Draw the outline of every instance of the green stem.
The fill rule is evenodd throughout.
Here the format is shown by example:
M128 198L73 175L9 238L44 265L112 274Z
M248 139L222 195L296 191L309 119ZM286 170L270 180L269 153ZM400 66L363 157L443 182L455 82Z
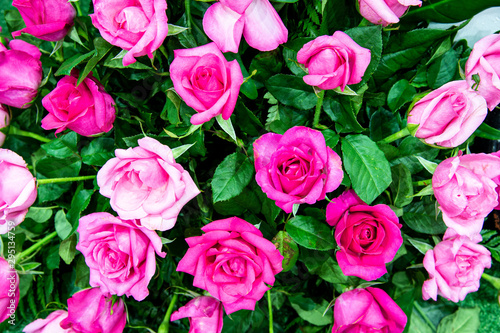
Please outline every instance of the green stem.
M186 24L188 28L191 28L191 19L190 4L190 0L185 0L185 8L186 20Z
M487 273L483 273L482 276L482 278L486 280L492 284L497 290L500 290L500 278L499 278L486 274Z
M320 91L318 95L318 100L316 106L313 123L313 128L318 128L320 117L322 107L324 98L325 91L323 90Z
M273 333L273 314L272 309L271 294L269 289L267 292L268 307L269 317L269 333Z
M410 133L407 127L404 128L398 132L391 135L377 142L377 143L381 144L386 143L390 143L398 139L400 139L409 135L410 135Z
M17 256L17 260L19 260L23 258L28 256L49 242L50 240L56 236L57 236L57 232L53 232L42 239L38 241L29 248L22 252Z
M79 1L77 1L73 2L73 3L76 8L78 14L77 16L81 17L83 16Z
M432 184L432 179L428 179L424 180L411 183L415 186L427 186L431 184Z
M436 327L430 320L424 312L421 306L415 300L414 304L415 308L430 328L434 331L438 330L437 329Z
M51 184L65 182L72 182L76 181L85 180L95 179L96 178L95 174L90 176L85 176L71 177L59 178L39 179L37 181L38 185L47 184Z
M174 294L170 303L163 321L161 324L158 329L158 333L167 333L169 332L169 328L170 318L176 303L178 296L178 294Z
M11 125L9 128L8 134L11 135L15 135L27 137L46 143L53 141L40 135L30 132L19 129Z

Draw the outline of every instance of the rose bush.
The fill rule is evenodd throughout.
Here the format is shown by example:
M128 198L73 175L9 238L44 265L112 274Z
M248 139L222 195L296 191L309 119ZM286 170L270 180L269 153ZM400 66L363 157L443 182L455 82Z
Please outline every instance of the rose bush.
M10 122L10 116L8 111L5 107L0 104L0 130L1 130L8 126ZM0 147L2 146L5 140L6 136L4 133L0 132Z
M19 277L17 273L11 266L4 258L0 257L0 323L8 319L13 314L15 318L15 312L18 305L20 295L19 292Z
M375 24L379 24L383 26L386 26L390 24L399 22L399 18L408 10L409 6L422 6L422 0L358 0L360 14L369 21Z
M227 314L243 309L254 310L256 301L260 300L264 294L275 281L275 275L281 272L283 257L271 242L264 238L259 230L249 223L236 217L214 221L201 228L205 233L201 236L186 238L189 248L177 267L177 271L185 272L194 276L193 286L209 291L210 295L221 301Z
M173 313L172 314L170 320L173 321L188 317L190 324L190 328L189 333L206 332L217 333L221 333L223 325L223 311L221 302L214 298L209 296L200 296L193 299Z
M224 120L229 119L234 110L243 79L240 67L236 60L228 62L214 43L210 43L202 46L190 49L182 49L174 51L174 60L171 65L170 70L170 74L175 90L186 103L199 113L191 116L191 123L195 125L204 123L216 116L221 115Z
M63 329L60 325L61 321L67 318L68 312L64 310L57 310L49 314L46 319L38 319L26 326L23 331L25 333L70 333L75 332L70 329Z

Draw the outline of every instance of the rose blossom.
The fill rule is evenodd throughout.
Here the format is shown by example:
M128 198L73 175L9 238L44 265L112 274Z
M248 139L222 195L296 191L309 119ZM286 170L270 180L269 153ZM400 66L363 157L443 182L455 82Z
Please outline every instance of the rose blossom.
M433 190L443 216L443 221L449 228L453 228L459 235L466 235L472 238L481 231L485 217L498 205L498 194L496 190L497 184L493 179L500 176L500 157L481 153L452 157L445 160L438 165L433 175L432 182Z
M293 205L305 203L312 204L325 198L325 194L334 190L340 185L343 175L340 157L331 148L327 147L322 133L307 127L297 126L286 131L283 135L272 133L266 133L253 143L255 161L256 181L269 198L276 201L276 205L288 213L292 212Z
M42 103L49 114L42 119L41 126L46 130L56 129L55 135L68 128L81 135L86 136L91 136L109 132L113 127L113 123L115 119L115 103L112 97L105 91L103 86L93 77L91 72L78 86L78 71L74 70L70 76L65 76L57 83L57 87L42 99Z
M12 5L18 9L27 27L11 34L15 37L19 36L23 33L28 33L40 39L53 42L63 39L73 25L73 21L77 13L71 3L66 0L14 0Z
M369 21L375 24L379 24L386 26L391 23L395 23L399 22L399 18L406 12L409 6L421 6L422 2L421 0L358 0L360 14Z
M10 116L8 110L6 109L0 103L0 130L1 130L9 125L10 121ZM6 136L4 133L0 132L0 147L2 146L6 138Z
M35 202L37 195L35 180L22 157L10 150L0 148L0 234L5 234L15 226L19 225L24 219L30 206Z
M49 314L46 319L38 319L26 326L23 330L24 333L71 333L75 331L68 329L64 329L60 327L60 322L68 317L68 312L64 310L57 310Z
M203 27L205 32L210 39L216 43L218 48L223 52L233 52L237 54L242 34L250 46L261 51L270 51L275 49L281 44L286 42L288 37L288 32L277 12L268 0L245 0L241 1L221 0L208 8L203 18Z
M4 321L14 314L19 302L19 277L17 273L9 263L4 258L0 257L0 323Z
M93 333L97 332L110 333L122 333L126 323L127 316L124 301L119 297L112 307L112 298L104 296L99 288L92 288L79 291L72 296L68 301L68 314L67 318L63 319L60 324L61 328L83 333Z
M153 52L161 46L168 33L168 26L166 13L167 5L166 0L149 0L133 1L111 0L93 0L94 10L94 14L90 15L93 25L97 28L104 39L113 45L120 47L128 52L123 58L123 65L127 66L137 61L135 57L146 55L152 59L153 57Z
M421 99L414 105L409 114L408 121L408 125L419 125L413 136L424 140L428 144L433 144L445 147L455 147L466 141L484 120L487 114L487 109L486 102L483 97L470 89L466 81L463 80L459 81L452 81L433 91Z
M436 301L438 294L454 302L462 301L468 293L477 291L479 289L481 276L485 268L491 268L491 258L490 253L485 247L474 242L466 236L458 235L455 230L448 228L441 242L436 245L433 250L428 250L425 255L423 262L425 268L429 274L429 279L424 282L422 289L423 299L426 300L430 298Z
M175 162L171 149L154 139L147 137L138 140L139 146L125 150L121 149L115 150L116 157L107 161L97 174L97 182L100 188L100 193L104 196L110 198L111 207L117 212L121 219L126 219L130 220L139 219L140 225L152 230L159 230L164 231L170 229L175 225L178 214L185 204L200 193L188 172L179 164Z
M334 89L339 87L343 92L347 84L355 84L361 82L364 73L371 61L371 51L360 46L355 42L348 35L341 31L337 31L331 36L321 36L307 43L298 51L297 58L298 62L304 65L308 70L308 75L303 77L304 82L312 86L316 86L321 89Z
M94 287L100 287L102 293L108 293L119 296L125 295L132 296L138 301L142 301L149 294L148 285L156 270L156 264L155 251L161 258L167 254L161 251L162 245L161 239L154 231L138 226L133 221L121 220L108 213L93 213L80 218L78 227L79 241L76 247L84 256L86 263L90 269L90 285Z
M189 333L221 333L223 325L223 310L220 301L210 296L201 296L193 299L184 306L180 308L172 314L170 320L174 321L179 319L189 317L190 327Z
M235 60L228 62L214 43L210 43L202 46L190 49L184 49L174 50L174 59L170 67L170 76L173 82L175 90L186 103L198 113L191 117L191 123L195 125L201 124L218 115L222 115L225 120L229 119L234 110L243 78L239 63Z
M499 204L493 209L500 210L500 175L497 175L499 176L493 178L492 180L497 184L496 190L499 200L498 198ZM500 149L499 151L490 154L492 155L500 158Z
M368 332L393 333L399 333L403 332L407 322L407 317L401 309L386 292L378 288L369 287L365 289L356 289L345 292L336 299L334 307L334 325L331 333Z
M4 104L19 108L28 108L30 104L35 98L38 92L38 88L42 80L42 65L40 60L41 54L40 50L35 46L21 40L13 40L9 42L10 51L0 42L0 104Z
M251 224L237 217L214 221L201 228L205 233L201 236L186 238L189 248L187 252L178 264L177 271L182 271L194 276L193 286L209 291L211 295L222 302L226 313L229 314L241 309L254 310L256 301L260 300L269 287L266 285L274 285L275 275L281 272L283 257L273 244L262 236L261 232Z
M386 205L382 204L370 206L363 202L351 188L327 205L326 218L328 224L335 227L335 239L341 249L335 253L338 263L343 273L349 276L353 275L369 281L377 279L387 272L385 264L391 261L402 244L403 240L400 231L401 225L395 213Z

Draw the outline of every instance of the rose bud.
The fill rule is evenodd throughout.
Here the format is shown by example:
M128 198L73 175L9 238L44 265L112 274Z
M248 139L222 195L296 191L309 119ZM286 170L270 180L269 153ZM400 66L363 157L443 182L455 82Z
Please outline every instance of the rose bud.
M38 319L31 323L26 326L23 330L24 333L73 333L74 331L70 329L63 329L60 325L61 321L67 318L68 312L64 310L57 310L49 314L50 315L45 319Z
M422 0L358 0L360 14L369 21L375 24L379 24L385 27L390 24L399 22L399 18L407 11L409 6L422 6Z

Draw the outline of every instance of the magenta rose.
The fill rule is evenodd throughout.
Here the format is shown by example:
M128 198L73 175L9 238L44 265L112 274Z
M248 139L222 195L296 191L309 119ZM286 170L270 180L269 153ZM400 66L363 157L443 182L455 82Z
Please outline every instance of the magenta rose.
M473 75L479 75L479 83L477 86L477 92L484 97L487 102L489 110L493 110L500 102L500 69L498 65L500 58L500 34L494 34L485 37L476 42L466 63L465 70L466 80L470 87L473 87L476 83L473 78Z
M74 331L70 329L63 329L60 325L61 321L67 318L68 312L64 310L57 310L49 314L46 319L38 319L26 326L23 330L24 333L73 333Z
M26 164L22 157L10 150L0 148L0 234L5 234L23 221L27 213L30 206L35 202L37 195L37 191L34 177L28 169Z
M162 245L160 237L153 231L139 226L133 221L122 220L108 213L93 213L80 218L78 227L79 241L76 247L84 256L86 263L90 269L90 286L95 287L100 287L102 293L108 293L119 296L133 296L137 301L141 301L149 295L148 285L156 270L156 264L155 251L161 258L167 254L161 251Z
M432 186L443 217L444 222L449 228L453 228L459 235L466 235L473 238L482 230L484 219L499 203L496 189L499 184L492 179L498 180L500 175L500 157L481 153L452 157L445 160L438 165L433 175Z
M245 0L241 1L221 0L208 8L203 18L203 27L205 32L210 39L215 42L218 48L223 52L232 52L237 53L242 35L250 46L261 51L270 51L275 49L281 44L286 42L288 37L288 31L284 25L280 17L272 5L268 0Z
M10 116L8 111L5 107L0 104L0 131L4 128L8 126L10 122ZM4 133L0 132L0 147L2 146L5 140L6 136Z
M321 36L305 44L299 51L297 55L297 61L305 66L308 70L308 74L303 77L304 82L312 86L316 86L322 90L334 89L339 87L343 92L347 84L355 84L361 82L363 76L371 60L371 51L360 46L355 42L348 35L341 31L337 31L331 36Z
M40 39L53 42L63 39L73 25L73 21L77 13L71 3L66 0L14 0L12 5L18 9L27 27L11 34L15 37L19 36L23 33L28 33Z
M42 103L49 114L42 119L41 126L46 130L56 129L55 135L66 129L70 129L79 134L85 136L92 136L108 132L113 128L113 123L115 119L115 103L112 97L105 91L103 86L93 77L91 72L78 86L78 71L72 71L71 76L64 76L57 84L56 88L42 99Z
M387 272L385 264L392 261L403 241L400 229L402 227L395 213L386 205L382 204L370 206L363 202L351 188L327 205L326 220L328 224L335 227L335 239L341 249L335 253L338 263L343 273L348 276L356 276L369 281L377 279Z
M111 207L117 212L121 219L130 220L138 220L137 223L151 230L159 230L164 231L172 228L175 224L179 213L183 206L200 192L188 172L179 164L175 162L171 149L154 139L148 137L138 140L139 146L125 150L119 149L115 150L116 158L109 159L97 174L97 182L100 188L100 193L104 196L110 198Z
M61 328L82 333L94 333L98 332L107 333L122 333L126 324L127 316L124 302L120 297L112 306L112 297L106 297L99 288L92 288L79 291L72 296L68 301L68 316L60 322Z
M334 307L334 325L331 333L377 332L378 333L399 333L403 332L407 322L407 317L401 309L387 293L381 289L370 287L364 289L355 289L343 293L336 299Z
M422 2L421 0L358 0L360 14L369 21L375 24L379 24L383 26L386 26L390 24L399 22L399 18L408 10L409 6L421 6Z
M481 276L485 268L491 268L491 256L489 251L485 247L474 242L467 236L458 235L455 230L448 228L441 242L436 245L433 250L428 250L425 255L423 262L425 268L429 274L429 279L424 282L422 289L423 300L431 298L436 301L438 295L454 302L463 301L468 293L477 291L479 289Z
M184 306L180 308L172 314L170 320L173 321L183 318L189 318L190 326L189 333L221 333L223 325L223 309L220 301L210 296L201 296L193 299Z
M256 181L269 198L275 201L277 206L281 208L287 213L292 212L293 205L302 203L313 204L317 201L325 199L325 194L334 190L340 185L343 175L340 157L331 148L327 147L322 133L307 127L296 126L286 131L283 135L272 133L265 134L253 143L256 174Z
M10 318L15 319L15 313L19 300L19 277L17 273L14 268L14 264L15 260L14 255L10 254L9 257L9 262L0 256L0 323Z
M414 136L423 140L428 144L432 144L445 147L455 147L466 141L484 120L487 114L487 109L486 102L483 97L470 89L466 81L463 80L459 81L452 81L433 91L418 101L411 110L408 117L408 125L418 126L416 130L410 129Z
M170 66L170 76L173 82L175 90L186 103L188 105L194 109L197 113L191 117L191 123L195 125L201 124L208 121L214 117L220 115L226 120L230 118L234 110L243 78L239 63L235 60L228 62L214 43L210 43L202 46L190 49L180 49L174 51L174 59Z
M134 1L112 0L93 0L94 10L94 14L90 15L93 24L99 31L102 37L111 44L129 51L123 58L123 65L127 66L137 61L135 57L147 55L152 59L153 57L153 52L161 46L168 33L168 26L166 13L167 5L166 0L148 0Z
M226 313L229 314L241 309L254 310L256 302L261 299L265 292L270 289L267 285L273 285L275 281L275 275L282 271L282 263L283 257L273 243L263 237L261 232L253 225L237 217L214 221L201 228L206 233L201 236L186 238L189 248L177 267L177 271L182 271L194 276L193 286L209 291L211 295L222 302Z
M21 40L13 40L9 42L10 51L0 42L0 104L4 104L18 108L28 108L37 95L39 86L42 80L42 65L40 60L41 54L40 50L35 46Z

